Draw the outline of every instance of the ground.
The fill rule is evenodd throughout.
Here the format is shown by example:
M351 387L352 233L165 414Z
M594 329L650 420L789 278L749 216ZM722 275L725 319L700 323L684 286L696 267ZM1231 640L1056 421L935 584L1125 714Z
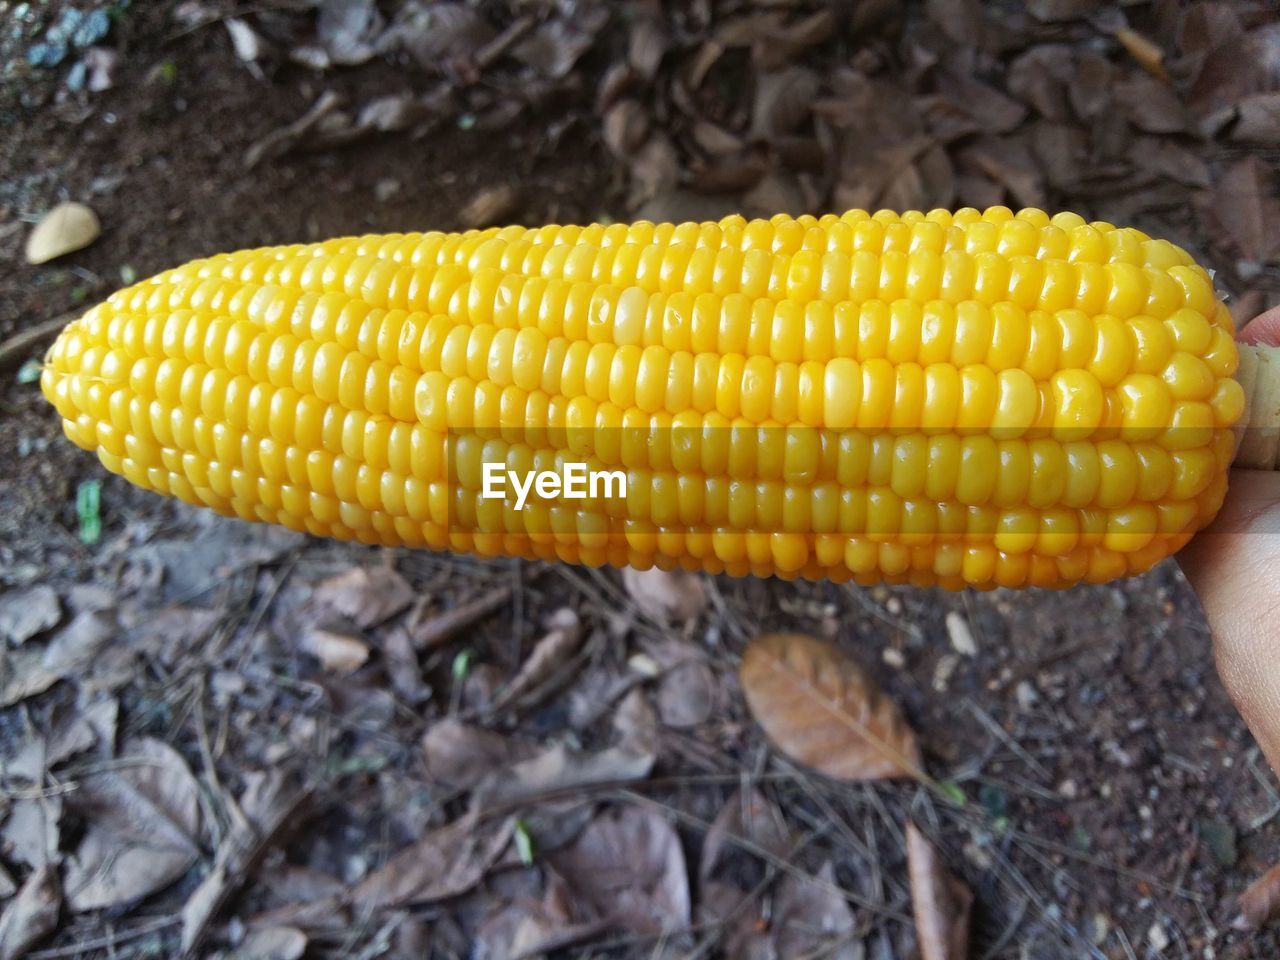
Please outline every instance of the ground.
M46 862L62 875L59 918L29 957L177 955L183 931L199 933L197 952L238 951L244 956L506 956L527 948L560 956L908 956L914 944L902 829L910 816L974 893L973 957L1274 957L1280 940L1230 930L1237 894L1280 855L1280 792L1214 674L1204 617L1175 562L1115 586L981 594L708 578L691 609L664 617L617 573L322 543L210 518L127 486L61 437L53 409L10 368L0 391L0 595L34 607L41 586L56 592L54 631L7 650L7 677L35 668L21 657L39 648L49 681L0 712L0 818L0 876L21 886ZM662 190L609 149L623 134L597 122L598 86L643 4L604 31L574 69L500 124L463 110L432 126L295 149L246 169L245 151L333 90L357 106L405 88L406 67L391 54L322 73L264 55L262 63L238 61L219 5L194 26L163 4L135 4L115 16L110 43L120 54L108 91L68 92L64 71L11 66L0 93L6 136L0 146L0 339L102 298L125 281L212 251L349 234L463 226L475 197L501 198L501 218L527 224L622 219ZM850 785L803 772L773 751L747 710L735 671L746 642L770 631L826 636L876 680L914 728L929 773L951 799L912 780ZM1138 219L1166 219L1214 257L1237 294L1268 298L1267 250L1221 253L1223 240L1166 196L1171 184L1124 185L1159 195ZM104 228L90 248L39 268L20 259L29 222L62 198L90 203ZM165 837L151 861L172 867L163 879L117 864L119 889L84 890L84 870L129 831L102 812L117 803ZM559 610L575 613L582 646L534 679L535 696L500 699ZM767 830L744 822L745 848L715 854L710 839L753 790L752 810L776 804L797 844L771 848ZM569 771L502 787L504 765L558 745L570 751ZM769 926L769 910L842 932L843 939L793 952ZM598 891L609 855L628 864L637 902L608 919ZM14 62L64 5L28 6L0 43ZM77 536L76 491L100 479L104 536L91 546ZM1214 168L1238 162L1240 148L1188 139L1179 147ZM367 623L343 604L407 589L404 601ZM794 201L819 180L806 172L743 202ZM493 601L446 637L430 635L448 613L486 596ZM49 850L24 848L20 816L49 824ZM284 21L251 21L272 40L312 14L280 14ZM417 885L414 895L370 893L369 877ZM159 771L148 786L127 772L141 755ZM486 111L516 94L497 80L487 88ZM723 890L753 891L739 910L724 912ZM528 837L488 858L471 847ZM867 56L897 57L894 33ZM1041 182L1049 200L1087 196ZM56 663L57 637L81 653ZM973 647L955 639L957 620L969 625ZM957 159L959 192L976 175Z

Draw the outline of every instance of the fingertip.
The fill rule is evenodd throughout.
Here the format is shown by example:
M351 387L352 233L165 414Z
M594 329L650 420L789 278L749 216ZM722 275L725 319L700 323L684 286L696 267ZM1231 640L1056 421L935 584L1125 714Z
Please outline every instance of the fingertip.
M1267 311L1250 321L1243 329L1239 331L1238 338L1243 342L1254 345L1280 346L1280 305Z

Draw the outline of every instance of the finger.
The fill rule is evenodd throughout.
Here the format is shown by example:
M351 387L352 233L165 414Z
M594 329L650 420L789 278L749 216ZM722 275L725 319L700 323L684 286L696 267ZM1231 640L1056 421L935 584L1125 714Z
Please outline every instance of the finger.
M1259 345L1280 346L1280 307L1276 307L1258 316L1248 323L1238 334L1238 339L1248 344Z
M1241 470L1233 472L1230 495L1215 523L1195 537L1177 558L1201 601L1213 638L1215 658L1223 683L1274 769L1280 770L1280 635L1273 626L1280 613L1280 473Z

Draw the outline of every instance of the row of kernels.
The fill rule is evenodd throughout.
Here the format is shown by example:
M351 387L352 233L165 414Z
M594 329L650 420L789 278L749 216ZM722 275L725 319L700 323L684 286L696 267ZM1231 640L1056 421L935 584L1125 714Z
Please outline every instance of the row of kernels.
M1147 546L1127 553L1080 544L1062 553L1070 535L1060 520L1047 524L1034 541L1049 547L1050 554L1000 550L994 542L963 547L950 543L911 546L900 540L875 541L859 537L720 531L670 531L654 533L636 520L624 523L629 541L649 547L660 544L670 555L692 557L699 568L708 569L711 549L725 563L740 564L749 556L754 569L764 575L771 564L781 572L810 571L804 575L832 575L841 563L851 572L895 575L926 572L972 584L1015 586L1027 582L1050 587L1082 578L1100 581L1120 573L1143 570L1185 540L1186 533L1158 533ZM230 494L247 494L249 499L229 503L244 518L283 522L295 529L385 543L398 541L441 548L446 545L444 529L428 521L420 526L407 518L390 519L369 508L254 480L240 470L218 483ZM228 503L215 493L202 500L184 477L158 468L140 469L100 450L104 463L138 483L228 512ZM576 537L599 544L603 529L595 516L577 522L575 513L560 506L552 529L559 531L557 542L569 547ZM1113 537L1120 547L1133 548L1135 533L1152 540L1133 528L1133 517L1117 514L1100 529L1097 515L1085 518L1086 531L1079 538ZM483 536L451 530L447 544L462 549L477 547ZM523 550L530 538L519 535L505 539L499 549L509 553ZM288 503L296 512L292 521L255 500ZM455 521L463 500L455 499L446 512ZM654 555L636 552L629 558L644 565ZM80 443L71 422L67 421L68 435ZM821 560L815 573L809 551ZM1177 541L1173 546L1158 541L1166 539Z

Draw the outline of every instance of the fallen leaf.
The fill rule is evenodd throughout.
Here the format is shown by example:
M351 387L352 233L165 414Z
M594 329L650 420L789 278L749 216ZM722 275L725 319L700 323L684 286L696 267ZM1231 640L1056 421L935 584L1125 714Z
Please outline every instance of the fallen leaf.
M632 600L643 614L659 624L671 622L683 623L695 619L707 606L707 595L698 575L682 570L664 571L655 567L643 571L628 567L623 569L623 583Z
M10 644L17 645L36 635L57 625L62 615L61 606L57 592L50 586L40 585L29 589L10 591L0 596L0 639L7 640Z
M516 187L510 184L499 184L481 189L462 209L458 215L459 224L465 229L480 229L501 224L514 214L519 207L521 196Z
M650 16L637 19L631 26L628 49L628 62L637 75L646 82L651 82L657 74L663 58L671 48L672 40L660 18Z
M762 177L750 191L744 195L741 203L743 215L748 217L769 218L780 213L798 216L808 211L808 205L798 179L795 175L785 171L775 171ZM687 577L695 577L685 571L677 571ZM691 579L692 583L698 583L697 579ZM645 573L654 573L655 568Z
M1007 96L995 88L959 71L945 70L939 73L939 87L959 107L969 113L985 133L1006 133L1016 128L1027 115L1027 108L1022 103Z
M757 77L750 132L751 138L769 141L773 141L796 130L808 120L814 100L820 88L820 80L816 72L801 66L791 66L776 72L762 74Z
M562 949L600 932L607 924L595 918L585 905L568 890L564 881L553 869L545 868L545 888L540 898L522 897L504 907L488 919L478 931L473 953L474 960L506 960L510 958L530 958Z
M45 214L28 237L25 250L27 262L33 265L42 264L89 246L100 234L101 228L98 218L92 209L85 204L74 202L64 202L57 205Z
M572 17L566 16L554 17L545 21L511 50L511 55L545 77L556 79L566 76L577 62L595 42L596 37L609 18L609 10L603 6L592 6L577 11Z
M691 901L685 857L678 835L666 819L652 809L627 806L601 812L583 831L570 847L552 854L550 860L577 896L594 907L599 913L638 935L659 935L684 929L691 923Z
M433 902L456 896L474 887L497 861L509 844L513 833L513 823L510 819L480 822L473 812L423 836L357 884L346 897L356 907L366 910Z
M61 833L60 826L64 805L61 795L31 798L21 798L13 801L0 834L0 845L8 858L38 870L48 864L57 862Z
M606 145L615 156L621 159L627 158L646 141L649 131L649 112L634 98L623 98L614 103L605 113L602 120L602 135Z
M420 68L440 72L446 62L453 59L470 58L495 36L495 32L476 9L464 2L427 2L412 0L400 6L393 24L385 33L380 42L380 49L402 48Z
M863 960L865 952L859 939L855 939L856 920L846 898L840 894L832 862L826 861L814 879L789 873L779 883L774 900L772 920L772 937L779 957L798 957L819 956L842 960Z
M294 927L278 926L272 927L251 929L232 955L235 960L300 960L306 951L309 939L304 932Z
M454 717L447 717L433 724L422 737L420 744L428 774L434 780L454 789L470 789L494 771L526 759L538 752L535 744L466 723Z
M0 900L4 900L14 895L17 890L17 887L9 871L0 863Z
M658 714L666 725L678 728L686 728L700 725L716 713L722 694L716 676L701 650L689 643L671 639L662 640L644 643L645 655L651 656L657 679L655 698Z
M152 738L139 738L124 745L119 766L103 772L85 775L69 801L87 821L86 833L67 862L64 886L69 909L78 912L129 903L165 887L186 872L198 858L199 788L185 761L172 747Z
M1027 0L1026 7L1033 17L1043 22L1058 22L1083 19L1092 14L1099 6L1101 0Z
M744 651L739 677L750 711L774 745L787 756L835 779L856 781L922 775L919 749L913 731L906 725L896 704L883 695L871 677L832 644L801 634L769 634L753 640Z
M1137 129L1150 133L1174 133L1183 132L1187 126L1186 110L1171 87L1158 79L1144 72L1133 72L1115 84L1116 103Z
M1076 67L1071 48L1064 44L1035 45L1011 62L1006 79L1008 91L1028 104L1046 119L1061 123L1070 120L1071 114L1067 91L1075 77Z
M43 692L61 679L81 675L117 631L117 625L109 613L80 613L65 627L53 635L42 651L26 645L0 659L0 707L6 707Z
M316 625L306 630L300 639L299 645L302 650L318 659L325 670L343 676L351 674L366 663L370 655L369 647L363 640L333 628Z
M1003 185L1019 207L1044 207L1045 195L1040 170L1029 147L1018 136L999 138L985 138L967 146L958 153L956 160L959 167L969 173L978 173ZM972 202L961 196L961 202Z
M410 606L415 596L414 591L397 572L386 566L372 567L354 567L317 585L315 589L316 599L365 629L379 625Z
M31 873L17 893L0 914L0 960L16 960L56 929L62 900L56 867L50 863Z
M983 4L978 0L926 0L925 9L928 16L949 40L962 47L975 47L981 42L984 18Z
M1238 897L1239 913L1232 923L1233 929L1243 931L1260 929L1273 923L1280 915L1280 865L1272 868L1251 883Z
M542 795L565 792L599 783L624 782L644 779L651 771L657 755L658 737L656 718L640 690L634 690L621 702L613 724L618 738L616 745L594 752L580 752L563 744L557 744L504 770L491 772L477 785L473 797L473 807L484 810L521 803Z
M912 822L908 821L906 831L908 863L914 915L921 960L965 960L969 955L969 937L970 917L973 895L967 886L948 872L941 863L935 847Z
M1270 145L1280 145L1280 92L1270 91L1243 97L1230 108L1212 115L1206 122L1211 132L1220 135L1224 133L1231 141Z
M203 937L208 924L226 900L242 883L246 874L265 848L286 825L293 823L302 804L308 795L307 789L291 789L283 773L276 769L267 772L251 771L245 774L245 788L237 803L227 798L226 806L231 814L231 826L220 842L213 867L187 899L182 910L181 944L184 955L189 955ZM287 943L296 943L296 938L287 938ZM307 941L302 937L302 948Z
M421 704L431 697L431 689L424 681L421 667L410 634L403 626L395 626L382 638L381 646L385 666L392 689L411 705Z
M537 691L539 687L552 678L555 673L578 649L582 642L583 627L575 611L566 607L553 612L548 621L548 632L538 642L516 675L499 693L492 707L493 712L501 712Z
M1143 137L1135 145L1135 152L1143 158L1143 166L1147 169L1185 186L1208 187L1213 182L1209 165L1199 154L1178 144L1172 137Z
M790 851L792 844L791 832L780 809L757 789L737 790L727 800L708 829L703 842L699 872L699 883L704 886L715 876L717 867L729 850L739 848L734 840L747 840L754 846L781 858Z
M1271 185L1273 176L1264 160L1256 156L1247 156L1232 165L1219 179L1212 191L1213 202L1210 208L1211 215L1230 238L1245 258L1258 263L1268 263L1280 250L1280 201Z
M375 0L321 0L316 27L317 37L325 49L332 63L340 65L355 65L366 62L378 51L377 42L385 26L385 21L378 10Z

